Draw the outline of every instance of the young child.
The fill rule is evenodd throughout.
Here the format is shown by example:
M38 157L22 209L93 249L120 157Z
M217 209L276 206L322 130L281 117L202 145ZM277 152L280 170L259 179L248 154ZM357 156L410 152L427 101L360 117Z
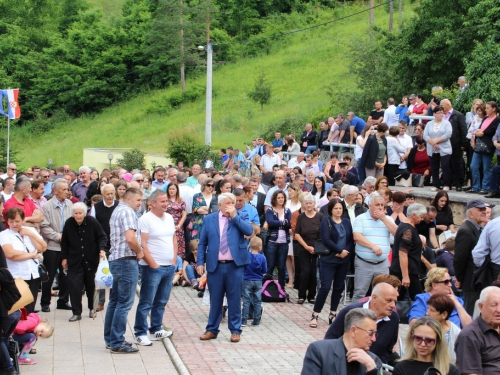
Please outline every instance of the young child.
M38 338L48 338L52 336L54 329L48 322L35 313L32 313L26 316L26 311L23 307L21 310L21 318L13 332L13 339L18 342L22 349L18 359L19 365L34 365L38 361L28 358L28 355L36 343Z
M199 285L199 281L200 275L196 271L197 252L198 248L199 240L195 239L190 241L189 246L190 252L187 254L183 263L183 277L184 279L182 283L183 286L191 285L195 290Z
M179 282L182 276L183 270L182 272L182 267L183 263L182 258L179 256L177 256L177 258L174 272L174 277L172 283L173 286L179 285Z
M415 203L415 198L414 194L408 193L407 195L406 193L405 206L407 206L407 207L414 203Z
M245 268L242 292L243 303L242 320L242 327L246 327L251 303L253 306L253 320L252 325L257 326L260 324L262 310L261 303L261 293L263 276L267 271L267 264L265 256L260 253L262 246L262 241L259 237L255 236L250 239L251 258L250 262Z

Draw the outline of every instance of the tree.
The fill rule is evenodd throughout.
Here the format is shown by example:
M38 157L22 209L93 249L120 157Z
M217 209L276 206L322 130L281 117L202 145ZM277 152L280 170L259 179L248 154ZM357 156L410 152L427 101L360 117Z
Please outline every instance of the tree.
M145 169L145 153L135 147L134 149L122 153L123 158L117 160L117 165L127 170L127 171L131 171L134 169Z
M262 72L255 80L254 90L247 94L250 99L260 104L261 106L261 112L263 112L263 108L265 104L269 104L271 99L272 91L272 84L266 81L265 75L266 74Z

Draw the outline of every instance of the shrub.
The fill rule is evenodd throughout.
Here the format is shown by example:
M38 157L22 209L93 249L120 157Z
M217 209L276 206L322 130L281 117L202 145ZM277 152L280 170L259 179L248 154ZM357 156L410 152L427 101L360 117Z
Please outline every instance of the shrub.
M291 117L272 122L266 125L261 134L257 135L263 137L265 141L270 141L274 139L276 131L280 131L283 139L286 135L293 134L296 136L297 140L303 131L306 123L306 119L298 117Z
M117 160L117 165L122 168L126 169L127 171L131 171L134 169L141 169L145 168L145 153L136 148L132 149L133 150L123 152L123 158Z

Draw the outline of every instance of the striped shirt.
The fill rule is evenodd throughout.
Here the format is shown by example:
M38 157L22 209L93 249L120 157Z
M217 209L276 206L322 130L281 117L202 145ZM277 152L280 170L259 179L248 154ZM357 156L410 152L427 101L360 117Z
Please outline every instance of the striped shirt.
M134 256L137 254L130 249L126 241L125 232L128 230L134 230L139 242L140 240L138 229L138 220L135 212L131 207L121 201L112 213L110 220L110 253L109 260L111 261L130 256Z
M374 220L371 216L369 211L360 215L355 218L353 226L353 233L360 233L369 241L380 248L382 252L382 256L376 256L374 252L370 249L357 243L355 247L356 254L363 259L373 262L378 262L387 259L390 249L390 232L381 220ZM386 218L394 223L394 220L388 216Z

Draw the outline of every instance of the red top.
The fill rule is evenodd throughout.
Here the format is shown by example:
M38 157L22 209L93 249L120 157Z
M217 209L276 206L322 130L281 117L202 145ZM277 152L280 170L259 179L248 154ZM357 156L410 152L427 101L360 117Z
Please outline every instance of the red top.
M420 106L416 105L413 107L412 114L417 115L427 115L427 112L428 106L426 103L422 103ZM422 120L423 124L425 124L429 121L425 120Z
M37 209L34 203L28 198L24 198L24 199L23 203L19 203L15 196L13 195L4 205L3 216L5 219L7 211L11 208L16 207L17 207L21 208L24 212L25 213L25 217L30 217L32 216L34 211ZM7 221L7 220L4 223L6 228L9 228Z
M417 150L415 154L414 163L411 173L420 174L424 175L423 174L427 169L430 173L430 163L426 148L422 151Z

